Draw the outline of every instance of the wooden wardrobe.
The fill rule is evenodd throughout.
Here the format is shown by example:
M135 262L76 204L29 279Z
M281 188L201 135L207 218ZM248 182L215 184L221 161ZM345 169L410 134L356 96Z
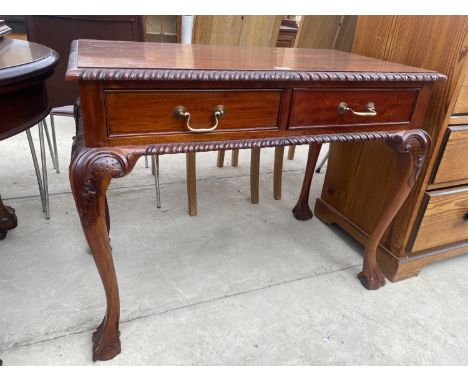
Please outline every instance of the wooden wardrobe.
M465 74L468 70L468 16L358 16L352 52L359 54L438 71L447 75L448 79L436 84L423 127L432 137L432 147L421 174L408 198L381 240L379 252L379 262L387 278L394 281L414 276L428 263L468 252L468 80ZM361 243L365 243L384 206L392 186L391 181L397 177L394 157L385 144L377 143L331 144L328 166L321 196L315 203L315 215L324 222L338 225Z

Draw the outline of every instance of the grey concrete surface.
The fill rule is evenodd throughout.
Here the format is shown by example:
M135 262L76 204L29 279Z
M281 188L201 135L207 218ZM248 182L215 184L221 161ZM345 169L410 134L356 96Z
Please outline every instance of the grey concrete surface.
M238 168L216 168L216 153L205 153L197 155L199 215L189 218L187 211L184 155L161 157L162 209L156 208L153 178L141 159L130 176L113 181L108 195L112 219L111 237L121 296L121 326L122 354L111 361L96 365L452 365L467 364L468 309L464 297L468 291L465 273L468 257L460 257L426 267L419 277L387 286L379 291L366 291L355 277L360 269L362 248L337 228L326 226L316 219L306 222L295 221L290 211L300 190L308 147L298 147L295 161L284 160L283 200L275 201L272 196L273 150L262 150L261 167L260 205L249 203L249 151L241 151ZM57 130L62 173L56 175L49 164L51 220L44 220L25 134L0 143L0 191L6 203L17 210L19 225L0 244L0 356L5 365L91 365L91 332L100 322L104 313L104 294L92 257L88 255L69 187L67 170L74 122L69 118L57 118ZM312 189L311 205L319 194L324 177L321 173L315 179Z

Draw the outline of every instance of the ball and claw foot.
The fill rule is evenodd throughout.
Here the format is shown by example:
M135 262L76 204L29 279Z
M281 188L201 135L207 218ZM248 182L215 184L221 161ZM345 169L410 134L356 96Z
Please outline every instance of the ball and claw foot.
M6 238L8 231L13 229L17 227L17 218L15 214L15 210L11 207L3 205L1 198L0 201L0 241Z
M296 219L299 220L303 221L310 220L313 216L313 214L308 204L302 206L299 202L292 210L293 213Z
M366 289L371 290L376 290L384 286L386 282L385 277L380 270L372 270L369 272L367 272L363 270L357 276L361 283Z
M119 336L120 336L120 332L118 331L116 336L107 340L103 334L104 320L99 326L92 336L93 346L93 362L98 361L106 361L112 359L121 353L121 344Z

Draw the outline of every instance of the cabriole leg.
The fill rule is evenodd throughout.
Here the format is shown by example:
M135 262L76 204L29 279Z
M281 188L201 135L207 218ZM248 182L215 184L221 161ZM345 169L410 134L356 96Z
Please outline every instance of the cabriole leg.
M113 148L93 148L89 149L79 144L79 137L74 146L70 168L70 182L84 233L102 281L105 291L107 305L105 316L101 324L93 335L93 361L100 360L108 360L120 353L119 325L120 309L119 295L117 281L108 234L110 223L106 195L107 188L112 178L121 177L129 173L136 163L139 156Z
M376 258L377 247L385 231L395 216L410 192L420 172L430 146L430 138L424 131L419 130L393 135L387 142L391 148L395 150L398 156L398 171L400 175L390 199L386 203L379 219L370 236L365 249L363 264L363 269L357 276L365 288L375 290L385 285L385 278L379 267Z
M311 184L315 169L316 164L320 151L322 144L315 143L311 144L310 143L307 163L304 178L300 195L298 201L292 211L296 219L301 220L310 220L313 216L312 212L309 206L309 197Z

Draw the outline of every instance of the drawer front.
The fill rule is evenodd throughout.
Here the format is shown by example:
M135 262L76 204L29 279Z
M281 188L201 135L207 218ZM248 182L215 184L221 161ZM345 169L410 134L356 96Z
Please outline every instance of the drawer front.
M439 164L433 181L435 184L455 181L466 180L468 184L468 126L449 126L446 134L445 145L442 149L441 152Z
M429 192L425 195L426 207L417 234L412 250L414 252L464 241L468 241L468 187L459 187L437 191Z
M179 119L174 115L175 108L182 105L190 115L190 126L195 129L206 129L215 125L214 108L219 105L223 105L225 109L225 114L219 121L216 131L271 130L278 130L278 120L282 90L256 91L243 91L224 90L220 91L105 91L107 127L109 137L116 136L154 133L166 134L191 133L187 128L185 118Z
M385 89L323 89L319 90L301 89L296 89L293 94L289 125L291 129L296 129L325 126L348 126L374 124L380 125L385 124L395 124L397 129L410 122L418 95L418 89L399 90ZM377 115L367 115L363 116L354 114L351 110L339 112L337 106L344 102L351 109L357 112L365 112L369 103L374 103Z

